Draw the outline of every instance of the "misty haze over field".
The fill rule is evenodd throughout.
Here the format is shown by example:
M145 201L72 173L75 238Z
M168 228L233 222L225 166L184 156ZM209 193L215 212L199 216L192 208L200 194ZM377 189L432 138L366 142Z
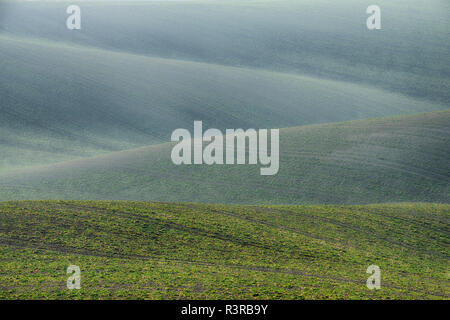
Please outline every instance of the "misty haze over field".
M260 201L296 203L398 201L417 199L448 201L448 173L447 152L424 155L424 150L412 146L423 144L435 150L448 146L448 122L434 122L448 114L422 116L422 130L431 130L417 141L414 126L400 134L397 129L365 136L347 136L348 144L331 144L328 129L317 127L319 137L304 135L303 129L288 138L294 141L306 142L280 151L282 160L290 162L283 167L294 167L273 178L272 186L301 183L299 189L287 199L257 195L241 198L224 191L217 183L218 176L233 176L233 167L210 168L217 173L174 166L167 158L155 159L151 153L138 160L135 148L146 147L167 150L162 156L169 156L171 146L158 144L170 142L170 134L177 128L192 128L193 121L202 120L206 128L282 128L393 116L402 116L447 109L450 103L449 30L450 4L446 1L430 0L425 7L421 1L377 1L382 10L382 30L367 30L366 3L359 1L262 1L81 1L81 30L68 30L66 24L68 2L0 1L0 76L0 176L0 199L29 198L75 198L202 201L245 202ZM205 196L176 192L197 179L213 178ZM83 159L101 164L90 172L79 172L76 164L68 161ZM336 194L332 189L342 184L353 188L351 192L324 199L319 190ZM120 168L109 169L109 161L128 149L130 153ZM356 155L351 162L329 163L337 151ZM301 153L312 146L309 141L315 141L318 156L304 168L310 155ZM398 192L388 191L383 176L399 181ZM67 169L40 176L47 166L55 164ZM333 182L326 188L323 178L333 173ZM154 173L164 169L161 184ZM411 118L401 118L397 121L410 125ZM309 195L300 195L300 188L311 190ZM250 184L252 168L245 167ZM440 180L437 184L428 180L430 175ZM398 149L407 144L409 151ZM170 175L185 178L171 180ZM139 161L138 168L130 164ZM336 135L345 135L341 129Z
M240 309L257 318L254 306L265 304L268 317L281 318L279 308L272 308L270 300L449 299L450 133L450 0L332 0L40 1L0 0L0 299L124 299L179 300L178 304L154 303L169 319L197 314L191 309L207 300L225 299L228 307L218 312L220 319L230 305ZM179 303L182 299L203 300L196 303Z

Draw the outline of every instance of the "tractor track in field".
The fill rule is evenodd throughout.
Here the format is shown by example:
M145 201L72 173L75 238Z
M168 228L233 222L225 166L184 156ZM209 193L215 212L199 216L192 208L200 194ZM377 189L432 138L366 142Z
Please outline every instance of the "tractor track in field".
M192 234L234 243L243 246L251 246L256 247L267 250L272 250L272 248L266 245L253 241L247 241L238 239L234 237L228 235L215 232L210 232L200 228L192 227L187 227L184 225L175 222L162 220L162 219L139 214L116 210L111 210L93 207L77 206L70 205L69 209L70 208L74 209L89 210L106 215L110 215L112 214L118 216L122 218L129 219L133 218L142 222L156 224L162 227Z
M271 251L272 248L259 242L244 240L221 233L207 231L203 229L194 227L187 227L184 225L174 222L161 220L163 219L133 213L116 210L111 210L86 206L80 206L71 204L64 206L65 209L84 210L88 210L92 212L98 213L112 217L116 216L127 219L135 219L141 222L153 224L165 228L202 236L214 239L218 239L226 242L230 242L242 246L251 246ZM109 232L109 230L105 230L97 227L98 231ZM56 219L54 223L59 223Z
M189 259L181 259L165 257L159 252L152 252L147 255L129 254L121 252L101 252L84 248L74 247L63 244L47 244L40 242L38 237L26 239L8 238L4 239L0 238L0 244L23 248L52 251L65 254L70 254L90 256L102 258L112 258L132 260L136 259L144 261L155 261L165 263L171 263L181 266L188 264L198 266L231 268L259 272L297 275L305 277L314 277L320 279L325 279L345 283L364 284L364 281L326 275L317 275L308 273L293 269L283 269L261 266L253 266L237 264L230 264L211 261L201 261ZM116 216L121 218L137 220L148 223L157 223L162 226L184 232L193 232L206 237L218 238L215 233L207 232L199 227L192 230L183 225L148 216L115 209L101 208L70 203L63 202L49 209L63 210L61 209L93 212L109 216L112 218ZM253 223L258 223L270 227L297 233L298 230L292 228L281 226L256 219L245 217L237 213L221 210L211 207L207 207L209 211L215 214L221 214L239 219L243 219ZM248 208L278 213L297 214L296 212L256 206L248 206ZM339 226L348 227L352 225L331 219L320 217L323 221L330 223L335 222L339 222ZM443 297L450 297L442 292L419 291L416 293L425 293ZM46 212L45 218L52 220L57 212ZM179 208L188 207L195 210L195 204L178 204ZM221 240L233 242L234 238L228 236ZM60 225L70 226L68 218ZM388 284L384 284L388 287L395 289L403 289ZM300 212L300 215L305 216L311 219L315 218ZM434 281L441 281L435 278L425 277ZM109 232L109 230L98 229L104 232ZM327 239L320 238L316 240L322 240L327 241ZM126 233L120 232L118 233L123 235ZM299 232L305 236L309 235ZM149 210L159 210L150 208ZM314 238L314 234L309 237ZM421 275L411 274L417 276Z
M293 215L298 215L306 218L309 220L320 220L326 223L332 224L339 227L349 229L364 234L372 239L381 240L390 244L396 245L408 250L420 251L425 254L441 257L449 260L449 255L442 254L437 252L433 252L405 244L401 242L370 234L368 231L354 225L333 219L305 214L303 213L286 210L282 210L264 207L254 206L248 206L247 208L269 212L278 213L283 213ZM233 212L209 208L211 210L216 213L233 217L255 223L291 232L308 237L313 239L333 242L345 247L349 247L348 245L331 238L319 236L292 228L275 224L265 221L244 216ZM183 205L192 209L196 208L195 205L187 204L183 204ZM435 230L429 229L433 231L444 231L440 229ZM390 218L394 218L391 215Z
M118 216L127 219L133 218L142 222L156 224L162 227L175 230L230 242L244 246L252 246L271 251L270 247L254 241L243 241L227 235L209 232L199 228L191 227L187 227L179 223L165 221L161 219L115 209L110 209L79 205L70 203L63 203L64 209L87 210L109 216ZM352 224L324 217L316 216L312 216L304 213L257 206L247 206L252 209L281 214L285 214L301 216L310 220L317 220L337 226L341 228L352 230L365 235L369 238L385 242L410 250L418 251L424 254L450 259L448 255L421 249L414 246L405 244L401 242L381 236L374 235L364 228L358 227ZM292 228L275 224L257 219L246 217L234 212L215 209L210 207L209 209L216 213L232 217L254 223L298 234L317 240L330 241L345 247L349 247L347 245L328 237L318 236ZM179 204L182 206L190 208L197 208L192 204ZM305 254L305 258L315 258Z
M320 275L308 273L293 269L283 269L261 266L252 266L236 264L216 263L212 262L191 260L187 259L165 258L158 258L140 255L132 255L119 253L115 254L110 254L98 252L67 246L61 246L37 243L30 243L17 239L0 239L0 245L5 245L13 247L43 251L51 251L62 254L88 256L100 258L110 258L128 260L153 261L163 263L170 263L182 267L186 265L226 268L267 273L294 275L311 278L316 278L322 280L329 280L341 283L354 284L362 286L366 284L364 279L358 280L328 275ZM449 298L450 295L439 292L424 290L426 291L409 291L414 293L434 295L440 297ZM404 288L398 287L385 282L382 285L391 289L404 290Z
M87 209L98 213L109 214L113 213L123 218L130 219L131 217L145 222L154 223L155 221L163 223L161 225L168 228L172 227L176 230L191 233L191 228L186 229L183 225L172 222L165 222L158 218L152 218L148 216L140 215L133 213L116 210L112 211L111 210L92 207L79 206L75 206L76 209ZM262 224L268 227L276 228L306 236L318 240L338 242L342 246L346 246L333 239L325 237L318 237L306 232L305 233L295 229L276 225L268 223L266 224L258 220L246 220L250 222ZM237 243L230 239L236 239L228 236L227 237L217 236L220 233L211 233L198 228L192 228L195 234L202 236L206 236L210 238ZM247 242L237 244L244 245L250 245L271 251L273 251L273 248L269 246L263 245L257 242L253 242L245 241ZM313 259L317 257L303 253L299 254L304 258ZM230 213L230 216L240 219L245 218L237 214ZM223 211L217 211L216 213L227 214ZM71 203L70 208L75 208Z
M267 212L280 213L302 216L310 220L314 220L317 219L330 224L346 229L352 230L357 232L363 234L369 238L395 245L403 248L409 250L419 251L422 253L434 256L443 257L441 258L449 259L449 255L439 253L421 249L401 242L372 234L363 228L362 227L358 227L352 224L324 217L313 216L299 212L269 208L265 207L259 207L249 206L249 208L256 209L260 209Z
M80 205L71 203L63 203L63 208L60 204L56 207L59 209L88 210L90 212L100 213L111 217L118 216L127 219L133 218L148 223L157 223L159 225L170 229L173 225L177 226L175 229L179 231L191 233L191 229L187 228L183 225L171 222L166 223L161 219L119 210ZM214 213L221 214L235 218L245 220L249 222L261 224L273 228L275 228L295 233L318 240L331 241L345 247L349 247L348 245L327 237L316 237L315 235L292 228L270 223L256 219L245 217L237 213L217 209L209 208ZM323 217L311 216L304 213L300 213L287 210L282 210L256 206L249 206L247 207L256 210L268 211L276 213L296 214L314 220L316 218L325 222L334 224L342 227L346 227L359 231L359 228L351 228L354 225ZM231 237L217 237L215 233L206 232L202 229L194 228L194 233L201 236L205 236L216 239L233 242ZM177 207L187 207L191 209L196 209L195 204L187 204L179 203ZM315 259L317 257L303 253L302 257L308 259ZM114 231L97 228L99 230L97 231L114 233ZM257 246L269 250L273 250L273 248L266 246ZM127 236L130 233L122 232L118 232L118 234ZM245 244L239 243L241 245L245 245L249 243L245 241ZM409 248L416 250L413 246ZM46 217L51 218L51 216Z

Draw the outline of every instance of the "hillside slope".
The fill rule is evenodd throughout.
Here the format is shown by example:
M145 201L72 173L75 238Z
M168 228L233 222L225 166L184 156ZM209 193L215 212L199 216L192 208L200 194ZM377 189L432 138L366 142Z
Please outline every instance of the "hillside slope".
M126 151L89 159L73 161L0 175L0 200L35 199L126 200L187 201L221 203L279 204L345 204L416 201L449 203L450 169L449 157L450 147L450 110L415 115L288 128L280 130L280 168L278 174L273 176L260 176L260 165L174 165L170 157L173 144L168 143Z
M43 41L0 36L1 75L0 91L0 172L25 166L45 164L169 141L173 129L190 127L194 120L203 120L206 126L222 129L240 127L268 128L376 117L398 114L405 114L443 109L442 105L417 100L375 89L348 83L316 79L310 77L184 61L148 57Z
M306 0L265 0L249 1L235 0L213 1L84 1L80 4L82 11L82 30L68 31L65 25L67 7L72 2L58 1L2 1L0 3L0 32L38 39L42 38L58 41L146 55L238 66L246 66L292 73L310 74L323 77L360 83L446 104L450 104L450 68L449 63L450 45L448 41L450 2L440 0L428 0L425 6L423 0L379 0L375 2L382 10L382 30L368 31L366 24L368 3L360 0Z
M133 298L160 299L443 299L449 299L448 258L449 233L447 228L450 211L449 205L425 204L375 205L365 206L270 206L260 207L128 202L27 201L0 203L0 298L43 299L54 298L129 299ZM366 268L371 265L378 265L381 270L381 290L370 291L366 286ZM81 271L81 289L71 291L66 288L66 269L71 264L79 266Z

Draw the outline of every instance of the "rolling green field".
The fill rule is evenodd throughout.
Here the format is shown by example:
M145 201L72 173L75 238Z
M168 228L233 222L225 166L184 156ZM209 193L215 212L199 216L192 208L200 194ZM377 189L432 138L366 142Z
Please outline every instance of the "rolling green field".
M260 165L174 165L170 157L173 144L169 143L120 152L98 157L15 171L0 175L0 200L78 199L83 200L127 200L259 204L364 204L390 202L431 202L448 203L450 198L450 165L449 160L450 110L415 115L288 128L280 130L280 170L276 176L260 176Z
M448 299L450 294L448 260L450 206L442 204L386 204L362 206L243 206L130 202L56 201L17 201L0 203L0 298L117 299L141 298L152 299L372 299ZM366 268L373 264L380 265L382 278L381 289L372 291L366 288ZM66 269L72 263L81 268L81 289L71 291L66 288Z
M186 1L83 1L80 5L82 9L82 29L77 32L68 31L65 26L65 10L71 1L41 1L35 2L1 0L0 5L0 33L62 42L158 57L204 62L223 65L248 67L299 74L307 74L355 83L362 83L391 91L446 104L450 103L450 67L448 63L450 46L448 42L450 2L443 0L428 0L426 6L422 0L378 0L377 4L382 8L382 30L372 32L366 29L366 9L369 4L360 0L255 0Z
M1 76L8 80L0 83L0 149L0 173L18 168L60 162L169 141L173 130L192 126L193 121L201 119L206 126L222 129L229 128L273 128L377 117L399 114L407 114L445 109L445 105L413 98L351 83L321 79L306 76L177 60L157 58L63 44L42 40L25 39L0 35Z
M383 29L379 32L369 32L365 26L366 5L357 0L257 1L190 1L186 2L82 1L82 30L70 31L65 27L67 1L18 1L0 0L0 136L0 172L100 155L168 141L173 130L190 126L194 120L202 120L206 126L218 128L278 128L442 110L450 105L450 81L448 31L448 2L433 0L424 8L418 0L378 1L383 8Z
M376 0L382 11L382 30L370 31L366 29L367 3L359 0L81 1L82 30L66 29L68 1L0 1L0 299L450 299L450 63L450 2L443 0ZM280 170L275 176L260 176L261 165L173 165L171 133L180 127L193 132L193 122L202 120L204 129L280 128ZM69 290L66 286L68 265L78 265L81 270L81 290ZM381 267L381 290L369 290L366 286L369 265Z

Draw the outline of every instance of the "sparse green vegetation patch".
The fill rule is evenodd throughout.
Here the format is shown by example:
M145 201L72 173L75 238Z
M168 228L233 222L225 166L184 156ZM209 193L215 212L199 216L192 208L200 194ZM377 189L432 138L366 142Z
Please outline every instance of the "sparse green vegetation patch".
M393 299L401 298L440 299L449 297L448 260L449 231L448 226L450 206L441 204L391 204L360 206L243 206L133 202L55 201L22 201L0 203L0 299L20 298L33 299L39 298L160 299L190 298L195 299ZM366 268L374 263L382 269L382 290L372 291L366 288ZM66 269L71 263L80 266L82 281L80 290L68 290Z

